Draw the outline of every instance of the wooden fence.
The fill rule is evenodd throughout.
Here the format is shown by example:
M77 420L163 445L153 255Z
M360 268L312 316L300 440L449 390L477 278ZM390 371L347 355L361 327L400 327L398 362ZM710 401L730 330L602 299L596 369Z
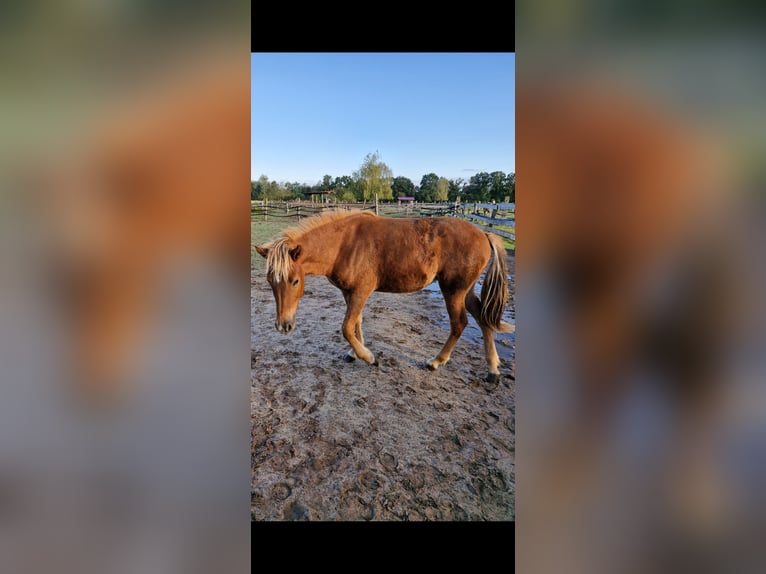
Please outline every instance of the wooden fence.
M459 204L455 206L455 215L470 221L482 229L496 234L511 240L515 242L515 204L511 203L472 203L470 204Z
M269 203L261 201L251 201L251 218L264 221L275 220L292 220L297 221L317 214L327 210L341 209L352 210L369 210L386 217L417 217L452 216L466 219L482 229L496 234L515 242L515 204L511 203L435 203L431 204L419 203L414 204L396 203L344 203L322 204L307 202L289 202Z

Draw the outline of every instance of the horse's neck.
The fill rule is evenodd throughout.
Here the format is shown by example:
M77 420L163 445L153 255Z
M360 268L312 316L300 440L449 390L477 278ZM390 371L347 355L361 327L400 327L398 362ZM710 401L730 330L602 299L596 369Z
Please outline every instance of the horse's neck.
M303 256L302 265L305 273L311 275L326 275L330 273L333 267L339 247L333 239L334 234L331 229L319 228L306 234L303 239L299 242L302 246Z

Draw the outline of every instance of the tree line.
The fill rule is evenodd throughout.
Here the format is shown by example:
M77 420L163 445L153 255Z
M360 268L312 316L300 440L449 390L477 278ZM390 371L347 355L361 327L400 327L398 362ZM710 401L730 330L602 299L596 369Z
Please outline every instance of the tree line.
M263 175L251 183L251 200L282 201L305 198L309 192L333 191L337 202L373 201L377 193L379 201L395 200L399 197L414 197L416 201L430 203L444 201L455 201L458 196L462 202L515 201L515 174L498 171L477 173L466 180L462 178L448 179L432 172L423 175L418 185L408 178L401 176L394 177L392 171L381 159L379 152L367 154L360 168L351 175L336 176L326 175L313 186L295 182L276 182Z

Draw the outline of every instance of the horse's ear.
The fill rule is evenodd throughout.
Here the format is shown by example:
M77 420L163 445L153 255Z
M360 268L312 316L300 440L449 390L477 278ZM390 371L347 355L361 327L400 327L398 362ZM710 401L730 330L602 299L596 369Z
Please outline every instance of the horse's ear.
M289 251L291 257L295 262L299 256L301 252L301 247L302 246L298 245L297 246Z
M255 248L258 254L259 254L263 257L266 258L268 254L268 249L266 249L255 244Z

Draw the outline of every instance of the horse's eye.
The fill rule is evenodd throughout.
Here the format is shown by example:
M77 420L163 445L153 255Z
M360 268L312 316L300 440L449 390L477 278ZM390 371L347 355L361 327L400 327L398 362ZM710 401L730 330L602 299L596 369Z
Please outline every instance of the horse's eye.
M292 281L292 286L294 287L298 286L299 282L299 279L297 278Z

